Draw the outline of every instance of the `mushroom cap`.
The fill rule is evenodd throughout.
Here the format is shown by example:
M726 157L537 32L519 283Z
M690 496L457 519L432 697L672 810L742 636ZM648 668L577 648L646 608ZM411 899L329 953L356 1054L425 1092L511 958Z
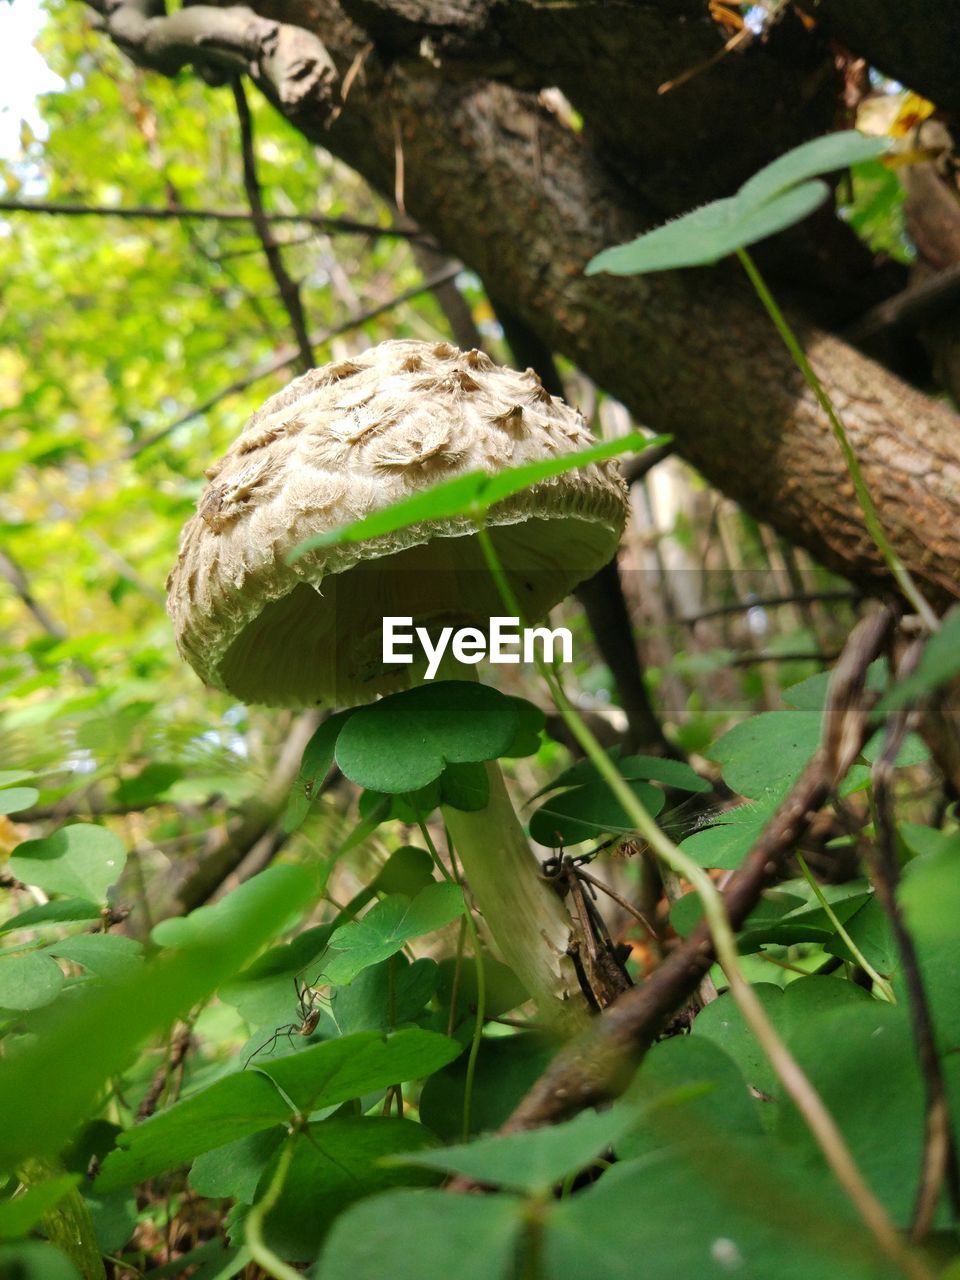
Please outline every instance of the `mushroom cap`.
M441 343L386 341L356 357L312 370L266 401L207 477L210 481L182 535L178 561L168 579L168 606L181 655L205 681L248 702L285 706L352 706L418 681L423 665L383 666L382 621L385 615L412 617L414 626L479 626L507 612L485 567L469 517L430 521L363 542L318 548L288 566L285 555L312 534L341 527L461 473L502 469L580 450L595 442L579 413L546 392L536 375L498 367L484 354ZM614 464L591 464L535 485L491 508L487 526L529 624L537 620L613 556L624 526L626 489Z

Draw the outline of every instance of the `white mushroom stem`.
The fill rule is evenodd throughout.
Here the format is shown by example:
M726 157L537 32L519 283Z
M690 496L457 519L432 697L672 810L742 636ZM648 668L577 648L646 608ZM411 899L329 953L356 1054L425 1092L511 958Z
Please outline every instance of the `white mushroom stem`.
M490 791L488 804L483 810L471 813L443 805L442 813L465 874L473 898L502 957L528 989L543 1017L564 1034L572 1034L584 1025L589 1014L568 949L573 936L573 923L561 898L542 875L540 865L523 832L506 789L499 766L492 761L486 765Z

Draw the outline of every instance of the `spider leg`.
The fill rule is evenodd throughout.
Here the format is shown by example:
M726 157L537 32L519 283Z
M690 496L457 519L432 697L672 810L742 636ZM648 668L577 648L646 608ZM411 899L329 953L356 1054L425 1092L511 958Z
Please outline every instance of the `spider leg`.
M270 1047L271 1051L276 1045L277 1041L282 1034L286 1034L291 1035L296 1028L291 1023L286 1026L279 1028L261 1045L248 1056L244 1064L244 1070L249 1065L250 1061Z

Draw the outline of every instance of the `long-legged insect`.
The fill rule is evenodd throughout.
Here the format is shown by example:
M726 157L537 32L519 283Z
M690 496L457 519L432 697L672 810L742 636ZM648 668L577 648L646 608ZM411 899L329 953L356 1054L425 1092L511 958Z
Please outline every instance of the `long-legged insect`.
M299 1023L289 1023L276 1029L270 1037L249 1055L244 1063L244 1070L252 1059L268 1049L272 1050L281 1036L286 1036L292 1049L294 1035L306 1038L313 1034L317 1027L323 1011L320 994L316 986L301 982L298 976L293 979L298 1001Z

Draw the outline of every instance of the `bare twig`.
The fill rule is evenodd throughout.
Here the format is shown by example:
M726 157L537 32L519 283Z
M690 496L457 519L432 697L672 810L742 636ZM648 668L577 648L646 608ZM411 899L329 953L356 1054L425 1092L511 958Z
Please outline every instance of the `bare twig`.
M876 843L869 846L868 856L877 896L887 916L898 949L926 1095L925 1139L920 1179L912 1218L911 1239L920 1242L929 1233L945 1178L955 1217L960 1211L960 1177L945 1080L937 1047L932 1017L913 939L906 925L897 895L900 872L897 848L893 785L895 763L914 712L908 707L888 718L883 748L874 763L872 773ZM916 668L924 644L916 640L903 658L898 673L902 678Z
M960 300L960 262L949 267L917 285L913 285L870 309L845 331L844 336L853 344L863 344L891 330L915 329L953 312Z
M692 626L702 621L748 611L755 608L775 608L800 603L831 601L848 601L852 604L857 604L863 598L861 593L849 588L841 588L812 592L802 591L769 597L751 597L708 609L696 614L678 619L685 625Z
M675 453L673 443L664 443L646 450L622 465L622 474L627 484L631 486L641 480L656 466Z
M184 221L192 220L247 224L253 222L253 216L249 211L197 208L175 204L167 206L120 206L0 199L0 212L82 217L87 216L133 220ZM423 231L393 226L383 227L349 219L306 213L264 212L264 218L270 224L306 224L330 234L346 234L410 240L416 242L432 243Z
M281 300L288 314L298 349L298 361L302 373L313 367L314 361L299 287L286 270L280 249L266 220L260 184L257 176L253 134L253 124L241 78L237 77L231 82L239 122L244 184L254 224L270 269L276 283Z
M193 1027L186 1023L180 1026L173 1035L166 1059L154 1074L151 1084L137 1111L137 1121L141 1122L153 1115L171 1077L182 1065L190 1048Z
M67 638L67 633L64 628L33 595L27 577L21 568L13 559L7 551L0 550L0 578L5 580L45 633L52 638L61 641ZM82 663L74 659L73 666L82 683L89 686L95 685L96 681L92 671Z
M135 458L167 437L173 432L209 411L227 397L242 392L259 381L288 367L298 359L299 351L295 348L284 348L278 357L257 366L254 370L224 387L201 403L157 432L140 440L126 451L124 458ZM311 337L311 344L314 348L324 346L335 338L362 326L390 310L453 278L462 269L459 264L453 264L412 288L351 318L343 324Z

